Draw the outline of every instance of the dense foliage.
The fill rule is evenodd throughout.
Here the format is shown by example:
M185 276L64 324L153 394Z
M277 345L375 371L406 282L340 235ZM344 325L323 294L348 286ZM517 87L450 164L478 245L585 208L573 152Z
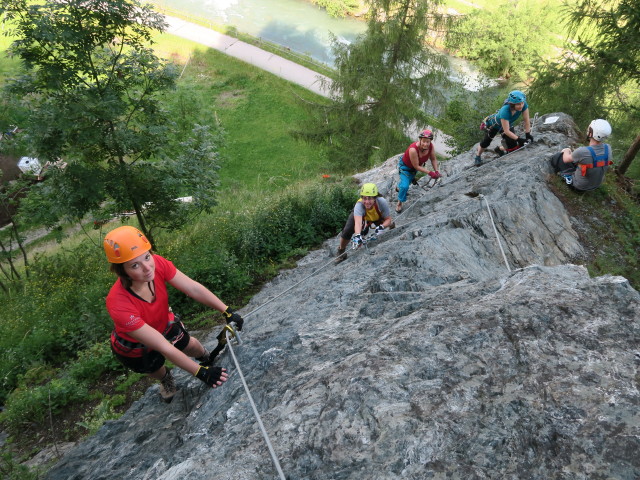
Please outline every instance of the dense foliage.
M554 32L557 28L557 16L549 2L501 0L490 4L486 8L476 9L464 16L448 30L445 46L454 53L472 61L485 73L492 77L511 78L515 80L525 80L533 59L545 57L550 54L554 39Z

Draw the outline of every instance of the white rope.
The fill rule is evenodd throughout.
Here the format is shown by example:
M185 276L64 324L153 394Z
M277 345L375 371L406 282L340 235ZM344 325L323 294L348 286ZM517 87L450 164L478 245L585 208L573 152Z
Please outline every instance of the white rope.
M495 223L492 214L489 203L486 198L483 194L479 194L480 198L485 200L486 205L490 218L497 241L504 260L506 266L509 272L511 272L511 269L509 265L503 248L501 243Z
M225 334L228 346L231 354L239 375L256 418L276 468L281 479L286 480L277 457L256 407L244 377L241 370L230 341L229 333L228 330Z

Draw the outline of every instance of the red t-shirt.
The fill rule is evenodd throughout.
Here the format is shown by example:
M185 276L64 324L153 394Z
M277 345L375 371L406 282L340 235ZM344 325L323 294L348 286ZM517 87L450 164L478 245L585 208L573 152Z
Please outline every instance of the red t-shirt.
M419 166L424 165L430 157L433 147L433 143L430 143L429 147L426 153L422 154L419 147L419 142L414 142L407 148L403 155L402 160L405 165L409 168L413 169L413 166L411 162L409 151L413 148L415 149L418 155L418 162Z
M165 330L169 322L173 321L174 315L169 309L167 287L165 282L173 278L177 270L173 263L158 255L152 255L155 262L155 276L154 280L155 292L155 300L151 303L144 301L123 287L121 281L117 280L110 290L106 298L106 307L114 323L115 331L122 338L131 342L138 342L133 338L126 334L138 329L147 324L161 333ZM114 339L112 334L112 344Z

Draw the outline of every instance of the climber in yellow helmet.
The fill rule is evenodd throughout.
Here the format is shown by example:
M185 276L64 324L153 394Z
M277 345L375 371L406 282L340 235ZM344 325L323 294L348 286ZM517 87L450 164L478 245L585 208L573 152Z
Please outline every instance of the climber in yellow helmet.
M357 246L363 243L362 236L367 234L370 228L375 228L376 235L380 235L388 228L393 228L393 221L390 215L390 208L387 201L378 191L377 185L373 183L365 183L361 188L359 193L360 197L356 203L344 227L340 236L340 243L337 252L336 264L346 259L346 248L350 240Z

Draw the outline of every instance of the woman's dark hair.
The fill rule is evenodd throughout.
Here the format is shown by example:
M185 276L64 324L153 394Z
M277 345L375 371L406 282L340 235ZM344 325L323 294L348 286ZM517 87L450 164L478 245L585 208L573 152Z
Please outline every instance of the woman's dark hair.
M116 263L110 263L110 271L114 273L119 277L122 284L125 289L129 289L133 283L130 278L126 273L124 268L124 264Z

